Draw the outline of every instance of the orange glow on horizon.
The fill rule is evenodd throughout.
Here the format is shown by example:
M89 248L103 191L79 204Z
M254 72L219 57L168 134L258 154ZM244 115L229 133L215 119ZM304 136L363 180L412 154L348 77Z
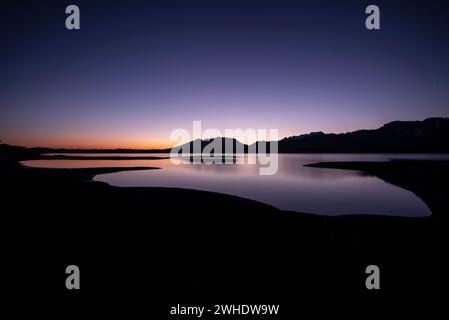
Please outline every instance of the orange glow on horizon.
M43 139L27 139L26 141L22 139L6 141L2 142L8 144L22 146L30 148L37 147L60 149L131 149L143 149L147 150L156 149L168 149L173 147L175 145L164 142L155 142L141 141L125 142L124 139L119 139L122 141L102 141L91 139L89 141L75 140L68 139L64 141L60 141Z
M35 132L23 134L14 137L2 139L3 143L20 146L29 147L38 147L60 149L127 149L134 150L169 149L181 143L181 141L170 141L168 137L167 131L155 131L147 133L138 130L129 134L118 132L109 133L103 132L100 133L80 130L76 132L70 132L59 135L51 135L46 132L42 134ZM315 125L299 125L293 128L283 128L279 130L277 139L280 140L284 137L299 135L321 130L322 127L329 127L332 125L333 130L326 130L325 133L339 133L351 131L358 129L358 126L353 128L346 124L341 123L337 126L331 123L324 123L322 122ZM258 125L262 128L273 128L280 127L275 124ZM256 141L247 141L243 140L239 137L227 136L230 138L237 138L241 143L250 144ZM203 139L212 138L208 136L202 136ZM373 129L379 127L374 125ZM225 137L224 130L221 131ZM361 125L361 127L370 127ZM147 138L142 137L151 137L151 139ZM190 140L194 140L191 136Z

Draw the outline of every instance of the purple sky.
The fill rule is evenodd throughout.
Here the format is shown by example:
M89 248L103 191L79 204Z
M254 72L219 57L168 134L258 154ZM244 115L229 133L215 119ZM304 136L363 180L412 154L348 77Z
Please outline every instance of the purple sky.
M122 147L145 148L170 146L169 133L176 128L191 129L193 120L201 120L204 128L245 128L278 129L280 137L316 131L343 132L366 128L376 128L387 122L395 120L420 120L432 116L449 116L449 4L442 1L378 1L381 11L381 31L365 30L365 7L372 3L356 1L335 2L235 1L223 1L153 1L141 2L119 1L77 1L81 11L81 30L69 31L64 28L66 2L33 3L15 1L2 7L0 20L1 40L0 65L0 139L8 143L30 146L104 148Z

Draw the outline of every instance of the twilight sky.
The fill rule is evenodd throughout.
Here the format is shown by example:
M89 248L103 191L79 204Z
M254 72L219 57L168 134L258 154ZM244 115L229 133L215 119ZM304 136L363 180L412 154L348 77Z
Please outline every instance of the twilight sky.
M420 120L432 116L449 116L449 1L280 1L247 0L119 1L21 1L1 1L0 11L0 139L6 143L30 146L99 148L154 148L171 146L170 133L175 128L191 129L193 120L201 120L204 128L245 128L278 129L280 137L316 131L343 132L364 128L376 128L391 120ZM381 12L381 30L369 31L365 28L365 7L370 4L379 5ZM81 13L81 30L65 29L65 7L70 4L79 5Z

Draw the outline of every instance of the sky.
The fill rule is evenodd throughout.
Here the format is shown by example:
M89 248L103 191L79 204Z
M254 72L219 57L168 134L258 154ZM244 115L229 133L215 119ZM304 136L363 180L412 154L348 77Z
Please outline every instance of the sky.
M279 129L279 138L316 131L341 133L364 128L372 129L394 120L420 120L434 116L449 117L449 1L299 1L228 0L138 1L27 1L1 1L0 11L0 141L15 145L78 148L162 148L172 146L169 133L178 128L192 129L192 121L200 119L203 128L230 129ZM79 5L81 15L81 30L65 29L65 7L71 4ZM380 30L367 30L365 26L365 7L375 3L380 9Z

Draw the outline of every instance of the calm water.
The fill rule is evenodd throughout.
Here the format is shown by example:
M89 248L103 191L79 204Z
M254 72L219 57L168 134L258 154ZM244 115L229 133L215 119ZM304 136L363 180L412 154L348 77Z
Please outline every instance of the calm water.
M387 183L380 179L364 175L358 171L304 167L305 164L327 161L382 161L392 159L449 159L448 155L424 155L340 154L281 154L279 158L278 172L273 176L259 176L259 165L247 164L247 157L243 156L244 165L230 164L213 165L199 164L186 164L174 165L169 159L159 160L41 160L24 161L26 165L40 167L62 167L73 168L115 166L149 166L161 168L160 170L131 171L97 175L94 180L106 182L115 186L175 187L211 191L234 195L266 203L281 209L329 215L350 214L377 214L401 216L427 216L432 214L426 204L411 192ZM142 156L142 154L127 154L127 156ZM154 153L146 156L162 156Z

